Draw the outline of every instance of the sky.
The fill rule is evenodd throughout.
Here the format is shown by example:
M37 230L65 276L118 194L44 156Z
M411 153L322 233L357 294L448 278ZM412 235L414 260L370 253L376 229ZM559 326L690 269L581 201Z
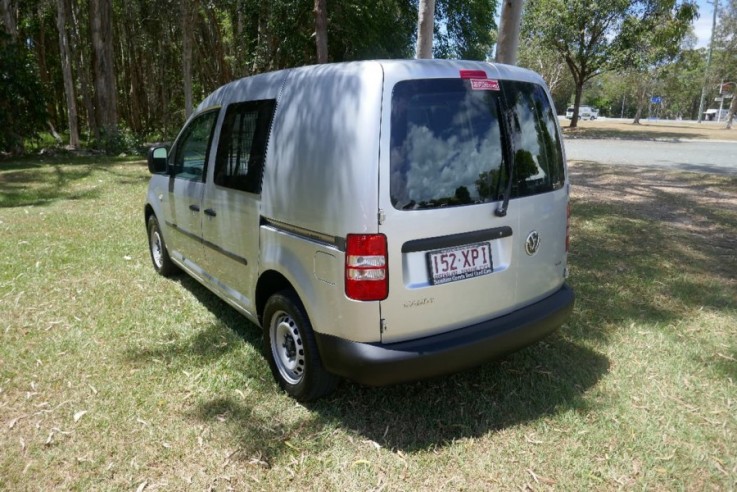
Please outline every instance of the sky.
M699 17L694 24L694 31L698 39L696 48L708 46L710 39L712 27L714 7L713 0L697 0L696 2L699 7ZM720 8L724 7L727 0L719 0Z

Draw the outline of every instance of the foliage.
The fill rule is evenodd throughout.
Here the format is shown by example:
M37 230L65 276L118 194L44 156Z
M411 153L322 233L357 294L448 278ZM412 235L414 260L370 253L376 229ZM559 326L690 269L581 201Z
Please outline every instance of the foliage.
M714 74L719 78L719 84L726 82L731 84L724 86L722 92L727 94L731 93L732 97L729 109L730 113L727 119L727 128L731 128L733 119L737 110L737 0L728 0L726 5L723 9L715 35L715 43L719 49L715 58L717 69Z
M17 153L22 152L24 140L35 136L43 127L47 117L42 89L35 64L31 53L20 44L12 42L9 37L4 31L0 31L0 151L5 152Z
M628 67L647 67L659 63L667 56L672 56L677 50L695 14L695 7L688 2L678 4L673 0L612 0L605 2L596 2L589 0L530 0L527 6L523 30L528 38L532 38L556 50L567 64L576 85L574 104L577 108L570 126L575 127L577 123L577 109L580 104L584 85L589 80L610 69ZM638 46L644 47L638 52Z
M496 24L493 16L497 9L497 0L437 0L435 12L435 37L433 51L435 58L451 58L477 60L485 60L491 56L491 51L496 40Z
M575 84L563 58L557 51L534 37L522 32L518 53L518 65L533 70L541 75L550 89L555 105L558 114L564 114L575 91ZM521 28L525 28L524 22Z

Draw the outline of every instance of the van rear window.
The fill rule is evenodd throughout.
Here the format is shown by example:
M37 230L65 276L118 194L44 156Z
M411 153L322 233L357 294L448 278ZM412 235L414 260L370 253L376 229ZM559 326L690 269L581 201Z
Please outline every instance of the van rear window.
M409 210L467 205L499 200L507 185L510 162L514 162L512 197L529 195L557 189L563 184L563 162L554 117L543 88L533 84L501 81L501 91L472 90L470 80L458 79L405 80L396 84L392 95L390 177L391 200L395 208ZM508 117L500 118L506 110Z

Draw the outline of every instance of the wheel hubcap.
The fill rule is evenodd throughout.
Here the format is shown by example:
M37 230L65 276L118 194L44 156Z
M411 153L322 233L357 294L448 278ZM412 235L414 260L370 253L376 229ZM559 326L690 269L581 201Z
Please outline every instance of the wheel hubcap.
M290 385L298 384L304 376L305 362L303 340L298 326L292 317L284 311L280 311L273 316L270 328L270 338L273 357L280 374Z
M163 247L160 235L159 235L158 231L154 231L152 235L151 251L154 262L157 268L161 268L163 261Z

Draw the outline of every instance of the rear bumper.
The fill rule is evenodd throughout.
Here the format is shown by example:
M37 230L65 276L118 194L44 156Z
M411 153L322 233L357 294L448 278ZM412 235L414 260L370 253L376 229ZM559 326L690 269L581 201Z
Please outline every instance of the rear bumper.
M455 372L479 365L484 362L518 350L539 340L560 327L569 317L573 309L575 296L573 290L565 284L561 289L545 299L504 316L445 333L419 339L389 344L354 342L329 335L314 333L324 367L330 372L366 385L378 386L427 378Z

